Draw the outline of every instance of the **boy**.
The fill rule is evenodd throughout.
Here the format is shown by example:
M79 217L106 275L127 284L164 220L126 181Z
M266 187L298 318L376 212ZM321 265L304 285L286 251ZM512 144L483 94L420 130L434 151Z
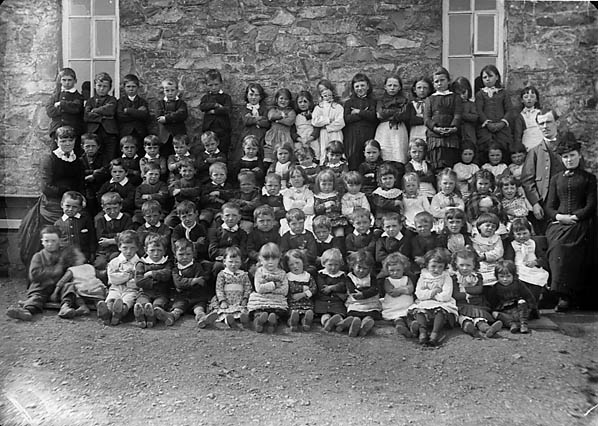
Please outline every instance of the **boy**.
M166 211L166 208L170 200L170 196L167 184L159 180L160 174L160 169L158 164L152 163L148 165L148 169L145 175L145 181L135 190L135 213L133 219L134 223L143 223L141 209L144 203L148 201L156 201L160 206L162 211Z
M285 217L286 213L284 206L282 193L280 193L281 187L281 177L275 173L268 173L265 179L265 183L261 198L260 203L268 205L274 209L275 219L278 224L275 228L279 228L279 221Z
M411 237L411 243L412 259L415 264L411 271L415 274L419 274L421 268L425 267L424 255L429 251L433 249L442 247L441 241L436 233L432 231L434 222L434 218L432 214L426 211L423 211L416 214L414 218L415 229L417 234Z
M164 155L172 154L172 140L174 136L179 135L187 134L185 122L188 116L187 104L177 96L178 91L176 82L171 79L164 79L161 83L161 87L165 97L159 101L157 107L156 114L158 126L158 135L160 144L162 145L161 150Z
M190 141L188 135L176 135L173 139L174 154L169 156L167 160L168 178L168 184L170 184L176 180L180 179L180 168L184 159L194 160L189 150Z
M200 221L206 223L208 227L212 225L216 225L216 219L223 205L231 195L230 186L226 183L227 175L227 169L225 163L216 162L211 165L209 169L210 177L210 182L203 185L200 198L200 204L203 208L200 213Z
M229 155L231 136L231 125L230 118L232 111L232 101L230 96L222 91L223 80L219 70L211 69L206 72L206 85L208 90L207 94L203 96L200 102L200 109L204 114L202 129L204 132L209 130L214 132L220 141L221 149L225 155Z
M117 124L115 118L117 101L115 97L108 94L112 88L112 78L108 73L103 72L96 74L94 80L95 94L85 103L84 120L87 124L87 132L97 134L102 147L102 163L106 166L113 159L117 157L118 131Z
M105 325L111 325L115 326L119 324L121 319L125 317L134 304L139 292L135 278L135 266L140 260L136 253L140 247L137 238L137 234L131 230L126 230L117 235L117 240L119 255L113 259L108 264L107 271L109 290L105 301L98 302L97 307L97 316L103 321Z
M132 229L132 224L131 217L127 214L121 212L122 204L122 198L118 193L112 192L107 192L101 196L101 204L103 211L94 217L94 221L98 243L98 247L94 267L99 270L105 270L108 262L113 255L118 253L118 249L116 239L117 234L126 230Z
M75 86L77 81L75 71L70 68L62 68L58 76L60 83L60 89L56 90L46 105L46 112L51 121L49 132L51 138L55 140L55 133L58 128L64 126L70 126L74 129L77 136L84 132L85 125L83 121L84 101L83 97L77 90ZM75 149L76 155L80 154L80 146L76 142Z
M149 107L147 101L139 96L138 92L140 84L138 77L132 74L126 74L123 79L125 95L121 97L117 102L116 116L118 120L119 128L119 137L131 136L135 141L137 148L141 149L141 143L148 133L147 128L149 117Z
M122 210L132 216L134 213L134 201L136 188L129 180L127 176L127 170L121 159L112 159L109 164L109 169L111 177L109 181L104 183L98 191L97 196L99 199L104 194L108 192L116 192L122 197Z
M395 252L399 252L411 259L412 259L411 250L411 241L409 237L401 233L402 225L401 215L395 212L391 212L384 215L382 219L383 229L384 232L376 242L375 255L375 260L379 267L388 254Z
M177 206L176 210L180 223L172 230L171 245L174 249L175 242L183 238L189 240L193 245L195 256L200 259L206 259L208 254L207 230L198 220L198 212L195 204L188 200L184 200Z
M224 267L223 261L225 252L227 247L235 246L240 249L242 262L244 263L246 259L247 233L239 226L241 219L240 207L235 202L227 202L222 207L221 213L222 221L222 226L210 228L208 232L208 259L214 262L212 271L212 275L216 276Z
M255 227L249 234L247 238L248 270L255 269L255 265L258 261L259 251L263 245L269 242L272 242L278 245L280 244L280 235L277 228L275 226L275 214L273 208L268 205L261 205L254 210L254 217Z
M205 183L209 181L209 169L212 164L219 162L226 164L227 162L227 155L219 149L219 140L215 133L211 131L206 131L201 136L201 140L204 150L199 152L195 155L196 159L196 166L198 174L198 178L200 179L201 183Z
M329 217L324 215L320 215L314 218L312 225L316 242L317 249L316 266L318 270L323 268L320 262L320 259L323 252L331 248L337 248L345 256L345 250L344 237L337 237L332 235L332 225Z
M88 203L87 208L92 216L98 213L100 209L97 199L97 192L104 182L110 178L110 174L103 166L101 157L98 153L100 147L97 135L90 133L84 133L81 138L83 153L81 160L84 169L85 189L85 196Z
M165 239L162 235L155 233L151 233L146 237L144 245L146 256L142 258L135 266L135 282L138 288L141 289L134 306L134 314L137 325L141 328L152 328L155 323L154 308L166 309L170 301L170 296L172 292L172 265L166 254Z
M145 240L148 234L152 233L156 233L162 236L165 241L170 241L171 230L166 224L160 221L162 211L159 202L155 200L148 200L143 203L141 207L141 214L145 222L137 230L138 238L140 245L145 246Z
M23 306L10 306L6 312L9 317L29 322L34 314L43 312L43 306L50 298L55 289L56 284L66 270L63 259L61 257L60 243L61 233L55 226L45 226L40 233L42 250L34 254L30 263L29 270L30 284L27 293L27 299L23 302ZM63 318L74 318L76 309L72 308L76 296L73 287L67 286L60 295L61 307L58 315Z
M233 201L239 206L241 217L240 227L246 232L249 233L253 228L253 215L255 208L260 204L260 192L256 185L256 175L251 171L241 171L238 176L239 185L239 189L233 192L231 201Z
M363 208L355 208L351 218L353 228L353 232L347 235L345 239L347 254L355 253L360 250L365 250L373 256L375 255L376 242L379 236L377 233L370 230L371 224L371 212Z
M215 293L214 286L211 277L209 268L204 262L195 262L193 244L185 239L180 239L174 244L173 249L175 253L176 264L172 271L172 279L176 290L171 311L169 313L159 306L154 309L156 319L164 322L168 326L172 326L187 310L192 309L200 329L214 322L218 316L215 310L206 316L207 305Z
M92 262L96 247L96 242L95 229L92 221L89 215L83 209L85 206L85 198L79 192L73 191L68 191L63 194L61 201L61 207L64 213L53 225L61 231L62 236L61 241L62 248L69 247L74 247L80 249L88 262Z
M121 160L127 170L127 177L134 186L139 186L142 182L140 168L140 159L137 153L137 144L135 140L132 136L126 136L120 139L120 146L122 154Z
M286 217L290 230L285 233L281 238L280 245L280 249L281 253L285 253L291 249L297 249L303 252L307 260L307 264L304 269L311 273L313 269L315 273L315 263L317 255L317 245L314 235L309 231L304 229L305 221L305 214L301 209L293 208L286 213Z
M170 196L174 197L175 207L173 211L166 217L165 221L168 226L172 228L179 224L180 220L177 216L177 212L176 208L182 201L190 201L194 203L200 195L200 183L195 177L195 168L191 160L185 158L180 167L181 178L173 182L169 187Z
M144 138L144 145L145 155L140 160L141 177L144 178L149 166L149 164L154 163L158 164L160 168L160 179L166 181L167 173L167 164L166 157L161 157L160 152L160 141L156 135L149 135Z

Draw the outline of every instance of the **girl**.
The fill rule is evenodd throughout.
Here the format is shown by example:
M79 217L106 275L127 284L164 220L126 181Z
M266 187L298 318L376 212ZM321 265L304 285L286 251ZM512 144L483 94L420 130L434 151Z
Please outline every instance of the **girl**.
M353 214L356 208L363 208L369 212L371 210L369 202L365 194L361 190L363 178L357 171L350 171L342 175L343 182L347 191L343 196L341 201L342 209L342 215L346 218L350 218Z
M383 281L383 287L385 294L382 300L382 317L386 320L393 321L398 334L407 337L412 337L407 324L407 313L408 309L414 302L413 296L414 286L410 278L405 273L409 268L410 262L408 258L400 253L395 252L388 255L382 264L382 272L385 277Z
M437 345L440 341L440 333L447 320L447 316L451 316L456 320L458 312L456 302L452 297L453 287L452 279L447 270L450 259L450 255L447 250L439 248L428 252L424 257L426 267L422 271L416 286L415 294L418 299L408 309L409 313L415 315L416 321L413 325L412 334L418 334L420 344ZM432 332L428 335L428 326L432 323Z
M331 141L343 141L343 135L342 130L345 126L343 108L339 103L335 102L333 93L330 89L324 88L320 93L321 101L314 109L311 123L315 128L319 128L319 152L320 164L324 164L328 146Z
M281 254L277 244L269 242L263 245L259 252L259 265L255 272L254 283L255 291L250 294L247 305L248 311L254 315L254 323L255 331L260 333L264 331L264 324L268 324L268 332L273 332L278 322L279 316L286 316L288 312L287 293L288 295L288 283L285 271L280 268L280 262Z
M391 212L401 212L403 209L403 194L401 190L395 187L396 181L396 170L390 163L384 163L379 167L377 179L379 186L373 192L370 198L371 205L375 217L376 227L382 228L382 219L385 214Z
M375 134L375 139L381 144L383 157L390 161L395 161L405 164L408 159L408 134L405 122L407 122L409 117L407 109L408 102L403 93L403 84L401 79L398 75L394 74L386 78L384 87L385 91L382 97L378 102L376 107L377 117L380 121Z
M410 150L409 152L411 159L405 166L405 172L416 172L420 181L420 193L431 199L436 193L434 186L436 180L433 169L429 163L425 160L427 147L426 142L422 139L415 139L410 142Z
M358 73L353 78L350 84L350 89L351 97L344 103L344 118L345 126L343 130L345 147L345 155L351 170L356 170L363 161L364 142L374 138L376 127L378 123L376 116L376 102L372 95L372 86L368 77L362 73Z
M510 155L511 163L508 167L510 173L517 179L521 180L522 176L523 166L527 154L526 149L523 145L517 145Z
M295 155L297 162L297 167L304 171L307 178L307 182L310 189L312 189L315 182L315 178L320 171L320 167L315 160L315 154L314 150L310 147L305 147L295 151Z
M506 176L502 176L498 181L498 189L502 212L507 216L509 222L512 222L516 218L525 218L532 209L522 190L521 183L514 176L507 174Z
M465 214L461 209L455 208L448 208L445 213L444 222L444 227L439 237L441 246L448 249L452 254L466 247L471 245L471 239L467 231L467 223Z
M239 173L245 171L251 171L255 174L257 182L261 185L263 182L264 175L263 162L259 156L260 144L258 137L250 134L244 137L241 145L243 152L243 154L239 161L237 169Z
M339 249L333 248L324 251L321 257L321 262L324 268L319 271L316 279L317 289L315 300L315 313L321 316L321 323L325 331L331 331L346 315L346 308L344 302L346 298L346 277L344 272L340 270L343 263L342 255Z
M461 162L457 163L453 166L453 171L456 173L458 181L458 189L464 199L467 199L471 193L470 188L472 187L473 177L475 173L479 170L479 166L473 162L475 154L474 145L467 143L463 143L461 147Z
M370 196L377 186L377 173L378 169L383 162L381 155L381 148L378 142L375 139L371 139L365 142L365 146L364 153L365 161L359 165L358 171L363 177L362 191L368 196Z
M274 151L276 157L276 161L270 165L268 169L268 173L275 173L281 177L281 188L286 188L288 184L289 175L289 171L292 164L292 155L293 151L292 149L292 145L284 143L286 144L277 145Z
M487 170L480 170L475 173L472 184L474 191L467 200L465 204L465 211L469 223L473 224L481 213L480 208L480 202L484 200L489 202L493 205L500 205L500 202L494 194L495 184L495 179L493 174Z
M303 211L306 217L306 222L305 226L308 230L312 228L311 224L314 216L314 195L307 185L307 177L304 171L297 166L292 166L289 172L290 187L282 191L283 204L286 212L293 208L297 208ZM289 229L286 219L281 219L281 236Z
M283 88L278 90L275 95L276 106L272 107L268 112L268 119L271 123L271 127L265 135L264 144L264 155L263 157L265 165L268 165L275 161L275 153L278 146L287 144L292 147L293 143L291 135L291 127L295 124L296 114L291 105L291 101L292 97L291 92L287 89Z
M244 127L242 134L242 140L245 140L245 136L254 135L257 141L259 154L262 155L263 151L265 135L271 124L268 118L268 112L266 104L266 100L267 96L262 86L256 83L249 83L245 91L246 113L242 116ZM235 160L240 157L243 153L240 152L232 159Z
M472 236L472 245L480 260L480 272L483 278L483 285L487 286L495 284L494 273L494 269L498 260L502 259L504 251L502 240L496 232L499 226L499 218L495 214L489 213L482 213L476 221L476 228L478 232Z
M425 140L426 136L426 128L424 124L424 108L425 100L432 92L432 82L426 77L419 77L413 84L411 89L414 99L408 106L410 132L409 133L409 140L410 142L416 139L421 139Z
M522 105L522 109L515 119L513 133L515 148L523 146L527 152L545 140L536 120L537 115L541 112L540 97L538 90L533 86L524 87L520 92L520 98Z
M507 115L512 108L510 98L506 92L502 89L500 73L494 65L486 65L481 69L480 78L485 86L475 95L475 102L479 117L482 124L478 129L478 154L479 160L478 164L482 164L488 161L487 155L490 143L495 142L501 150L503 154L503 158L507 158L512 144L512 136L507 119Z
M405 224L407 228L416 233L415 221L414 220L417 213L424 211L429 212L430 210L430 204L427 197L420 192L419 189L420 184L418 175L414 172L408 172L403 178L403 186L404 190L403 197L403 213L405 217Z
M506 163L502 162L503 158L502 150L498 144L491 143L488 149L488 163L482 164L482 169L491 171L495 178L499 178L508 169Z
M482 276L477 271L479 265L476 253L469 248L465 248L453 254L452 259L452 266L455 273L453 276L453 297L456 301L459 313L458 322L465 333L475 337L476 333L476 328L488 338L492 337L504 326L500 320L496 321L493 317L483 294Z
M314 211L316 215L326 215L330 220L334 236L344 236L343 226L347 226L348 222L342 214L342 196L338 189L336 177L333 171L329 169L325 169L317 175L314 190Z
M457 180L457 176L455 172L449 168L445 168L437 175L439 192L433 197L430 206L430 211L435 219L435 229L440 232L444 227L444 218L447 209L455 207L464 210L465 206L463 199L459 195L456 185Z
M461 116L463 107L461 97L449 90L450 75L445 68L439 66L434 73L433 80L435 92L425 100L424 117L424 123L427 128L428 159L436 171L446 167L452 167L459 159L459 138L457 133L461 120Z
M381 305L377 286L371 274L374 265L374 261L371 254L363 250L352 254L348 257L348 261L351 271L347 276L347 298L346 302L347 310L347 318L337 325L337 331L343 331L348 325L350 337L362 336L366 336L375 325L375 321L381 319Z
M475 146L477 141L476 134L476 129L478 125L478 119L479 119L475 103L471 100L472 96L472 88L468 79L462 76L453 81L452 90L461 98L463 111L462 112L462 118L458 133L461 142L461 146L468 144Z
M288 297L288 301L290 312L290 316L288 322L291 331L298 331L300 321L303 331L310 331L314 315L314 305L311 299L316 292L316 284L312 276L304 270L306 259L302 251L295 249L290 249L285 255L285 261L288 269L287 278L289 288Z
M319 154L320 150L317 135L319 132L315 130L312 124L312 114L314 107L314 102L311 93L308 91L301 91L297 96L295 104L297 104L295 108L297 113L295 124L297 132L296 149L303 148L310 148Z
M342 182L341 178L343 173L349 171L347 163L343 157L344 153L344 149L342 141L331 141L326 148L325 160L323 164L324 168L332 170L334 174L338 184L341 184Z

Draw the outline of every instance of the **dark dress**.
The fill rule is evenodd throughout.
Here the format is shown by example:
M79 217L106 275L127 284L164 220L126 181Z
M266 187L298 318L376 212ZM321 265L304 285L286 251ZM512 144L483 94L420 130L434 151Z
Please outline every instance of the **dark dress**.
M344 103L344 116L345 126L343 129L343 142L346 156L350 170L357 170L359 166L364 160L364 147L365 141L374 138L378 121L376 117L376 101L371 97L360 98L353 96ZM358 109L361 111L357 114L351 114L352 109Z
M596 206L597 207L597 183L595 175L578 168L570 171L563 171L551 177L546 206L546 213L551 222L547 228L546 235L548 242L547 256L551 271L551 290L561 295L582 301L584 294L590 290L590 286L595 282L595 277L591 275L591 269L596 263L596 253L594 249ZM556 214L575 214L578 218L578 223L571 225L567 225L556 222Z
M453 93L442 95L436 93L425 99L424 119L427 130L428 158L431 163L434 170L440 170L446 167L452 167L455 163L459 161L459 149L460 143L458 133L452 133L448 135L442 135L434 131L434 127L459 127L460 125L463 106L462 101L459 96Z

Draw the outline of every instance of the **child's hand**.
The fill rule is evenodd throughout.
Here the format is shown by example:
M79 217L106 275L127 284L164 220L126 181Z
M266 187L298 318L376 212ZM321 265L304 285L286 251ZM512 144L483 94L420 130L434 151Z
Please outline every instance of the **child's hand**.
M295 301L297 301L303 299L305 296L306 298L305 293L301 292L300 293L296 293L292 295L292 299Z
M173 190L173 196L175 196L179 194L180 192L181 194L181 189L179 188L177 188Z
M164 124L166 123L166 119L165 116L159 116L157 119L158 123Z
M400 200L394 200L394 206L397 207L401 206L402 205L402 201Z
M358 114L362 111L359 109L357 109L352 107L351 110L351 114L354 115Z
M420 267L423 267L425 265L425 261L423 256L416 256L414 260Z
M364 297L362 292L358 290L354 293L353 292L353 297L358 300L363 299L363 297Z
M266 283L261 286L263 292L269 293L275 290L276 286L274 282L271 281Z
M192 280L193 285L194 284L203 285L205 284L205 281L203 277L197 277Z
M144 273L144 278L149 278L153 276L153 271L148 271Z
M534 260L530 261L525 262L525 266L530 267L535 267L537 266L537 262Z
M141 198L144 200L149 200L151 199L151 195L149 194L143 194Z
M220 195L220 191L213 191L209 193L209 196L212 197L219 197Z
M402 289L398 288L396 288L386 293L388 294L392 297L398 297L402 295L403 293Z
M374 173L366 173L364 176L365 178L372 179L376 176L375 175Z
M60 101L58 101L54 103L54 107L59 107L60 105Z
M202 245L205 244L206 240L206 239L205 235L204 237L199 237L196 242L198 245Z
M227 302L227 301L222 300L224 301L222 301L220 302L219 307L222 309L227 309L229 306Z
M88 182L92 181L94 180L94 176L92 175L87 175L89 176L85 176L85 181Z
M109 240L110 239L103 238L103 237L99 239L98 243L101 247L105 247L109 245L110 245Z

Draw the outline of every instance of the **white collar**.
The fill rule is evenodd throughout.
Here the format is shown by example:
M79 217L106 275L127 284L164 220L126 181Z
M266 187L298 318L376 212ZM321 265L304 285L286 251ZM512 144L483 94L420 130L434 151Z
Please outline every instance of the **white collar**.
M309 282L310 278L311 278L310 274L306 271L301 272L303 273L297 274L290 272L287 273L287 280L291 281L308 282Z
M146 153L144 157L145 158L149 160L155 160L160 158L160 154L159 153L154 157L148 156L150 155Z
M402 195L402 191L398 188L392 188L387 190L383 189L380 186L373 191L373 194L379 195L385 198L396 198Z
M371 284L371 276L370 274L366 275L367 276L363 278L359 278L355 276L351 271L348 275L348 276L352 281L358 288L369 287Z
M497 93L502 90L502 88L492 87L491 88L487 87L483 87L481 90L485 93L491 98L492 98L495 93Z
M403 239L403 235L401 231L400 230L396 237L390 237L385 231L381 236L381 237L385 237L397 239L395 240L400 241Z
M138 154L135 154L133 158L131 158L130 159L133 159L133 160L139 158ZM121 158L125 159L129 159L129 156L128 158L125 154L124 155L123 153Z
M250 158L246 156L243 156L241 160L248 161L255 161L259 160L259 157L257 155L254 157Z
M192 230L193 228L197 226L197 222L196 222L190 227L185 226L185 225L181 220L181 226L188 232Z
M280 196L280 192L279 190L279 194L274 195L270 195L265 187L263 187L262 190L262 195L267 196L277 197Z
M225 184L225 182L221 184L218 184L212 181L210 183L215 186L224 188Z
M163 101L164 100L166 102L174 102L179 100L179 98L177 95L174 100L168 100L167 97L164 97Z
M442 91L437 91L432 94L432 96L445 96L454 93L447 89L448 90Z
M318 272L321 273L330 277L334 278L345 275L344 274L344 272L339 270L338 272L333 275L327 272L326 269L323 269Z
M183 270L188 268L192 266L194 262L192 259L191 262L186 265L181 265L178 261L176 265L179 270Z
M289 230L289 232L291 236L304 235L308 232L304 229L303 232L302 232L299 234L294 233L293 231Z
M227 268L226 268L222 271L225 273L234 276L240 276L244 274L246 274L246 272L241 269L240 269L236 272L234 272Z
M327 238L323 241L322 241L318 239L315 240L319 243L323 243L327 244L331 242L333 239L332 235L329 234Z
M186 153L181 156L182 155L176 154L175 153L175 158L178 159L182 158L183 157L187 157L191 156L191 154L188 150Z
M313 197L320 199L324 199L328 198L335 197L338 195L338 192L336 191L332 192L326 193L321 192L313 195L315 196Z
M77 158L73 151L72 151L67 155L60 147L56 149L53 152L57 157L67 162L74 162Z
M208 151L204 150L204 153L209 156L216 155L221 153L221 151L217 148L215 152L213 153L209 153Z
M362 234L361 234L355 229L354 228L353 234L357 236L368 235L369 235L371 231L370 230L369 228L366 233Z
M114 219L109 216L106 214L104 214L104 217L107 222L109 222L113 220L119 220L123 217L123 213L121 212L119 212L118 216Z
M140 260L137 254L134 255L131 259L127 260L123 254L121 252L118 257L119 261L122 262L136 263Z
M208 93L211 95L220 94L224 94L224 92L221 88L217 93L210 93L212 92Z
M66 221L70 218L65 214L64 213L61 217L61 219L64 221ZM81 218L81 214L80 213L76 213L74 216L74 218L79 219Z
M110 181L110 183L117 183L124 187L128 182L128 177L124 176L126 177L119 182L115 182L113 178Z
M161 226L161 222L159 222L154 226L153 226L146 222L144 225L147 229L154 227L155 228L159 228Z
M132 97L127 95L127 97L131 102L135 101L135 100L137 97L137 95L136 95Z
M65 89L61 89L61 92L76 93L77 91L76 87L74 87L72 88L67 90Z
M163 256L160 260L156 261L151 260L149 257L150 256L145 256L142 260L144 263L149 264L155 264L160 265L165 263L168 261L168 257L167 256Z
M221 227L225 230L231 232L236 232L239 230L239 226L238 224L233 226L232 228L227 225L224 223L222 223Z

